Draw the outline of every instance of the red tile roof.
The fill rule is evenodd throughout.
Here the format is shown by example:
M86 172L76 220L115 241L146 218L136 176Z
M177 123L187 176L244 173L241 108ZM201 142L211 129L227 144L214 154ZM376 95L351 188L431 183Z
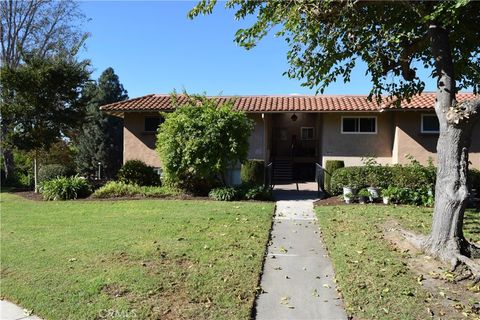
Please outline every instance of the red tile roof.
M395 109L394 105L386 102L379 106L376 102L369 102L366 95L333 95L301 96L291 95L289 96L222 96L210 97L216 99L221 103L233 98L235 109L247 112L320 112L347 111L379 111L383 109ZM111 112L146 111L170 111L174 109L172 95L152 94L102 106L100 110ZM400 109L432 109L435 101L435 93L424 93L420 95L413 97L410 102L403 102ZM457 98L458 102L475 97L472 93L458 93ZM188 98L183 95L177 95L177 101L179 105L185 104Z

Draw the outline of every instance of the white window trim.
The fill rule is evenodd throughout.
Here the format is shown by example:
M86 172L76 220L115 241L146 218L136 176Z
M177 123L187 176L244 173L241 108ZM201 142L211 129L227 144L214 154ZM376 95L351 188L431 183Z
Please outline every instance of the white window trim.
M434 116L436 117L436 114L431 114L431 113L429 114L422 114L421 117L421 133L428 134L439 134L439 130L424 130L424 117L427 116L429 117Z
M377 134L378 128L378 121L377 116L342 116L341 119L341 134L371 134L369 135ZM373 132L344 132L343 127L343 120L346 118L350 119L365 118L374 118L375 120L375 131Z
M310 141L315 140L315 127L301 127L300 130L300 137L302 141ZM304 139L302 135L303 128L304 129L312 129L313 131L313 135L312 139Z

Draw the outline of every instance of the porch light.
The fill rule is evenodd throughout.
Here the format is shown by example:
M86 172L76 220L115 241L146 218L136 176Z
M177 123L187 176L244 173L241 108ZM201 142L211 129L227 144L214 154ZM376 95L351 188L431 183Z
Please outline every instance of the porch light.
M295 114L295 113L291 116L291 119L294 123L298 118Z

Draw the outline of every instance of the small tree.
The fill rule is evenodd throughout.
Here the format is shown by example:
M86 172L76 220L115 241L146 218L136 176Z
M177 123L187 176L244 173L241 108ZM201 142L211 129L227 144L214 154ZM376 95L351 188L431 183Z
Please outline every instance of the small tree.
M101 74L97 84L89 84L85 91L85 95L89 102L87 109L87 113L84 124L78 138L78 152L75 160L78 172L87 176L94 176L98 169L98 163L100 163L103 169L102 177L109 178L113 178L121 166L123 161L123 119L105 114L100 111L99 106L128 99L128 95L122 84L112 68L108 68Z
M227 168L246 159L249 144L248 139L253 128L252 121L242 112L232 110L232 100L220 105L217 100L207 98L203 96L187 96L187 103L181 106L176 105L176 111L165 115L166 121L160 126L157 142L157 150L161 158L165 181L186 189L191 189L188 191L204 192L209 190L191 190L198 188L199 183L205 183L209 184L217 180L226 185L225 175Z
M81 92L89 77L89 73L87 69L88 63L76 61L73 56L60 56L44 58L36 56L30 56L22 65L12 70L7 64L1 68L2 77L1 96L2 121L8 124L6 132L2 135L2 145L33 153L34 159L38 158L42 151L48 150L52 144L64 137L66 133L78 124L83 112L84 104L81 98Z

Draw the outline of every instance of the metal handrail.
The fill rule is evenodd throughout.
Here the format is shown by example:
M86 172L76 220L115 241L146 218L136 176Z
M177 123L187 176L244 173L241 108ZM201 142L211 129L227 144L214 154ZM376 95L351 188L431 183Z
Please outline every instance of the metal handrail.
M265 171L265 177L264 182L266 186L271 186L269 187L274 188L273 179L273 172L274 168L273 166L273 162L269 162L267 166L266 164Z

